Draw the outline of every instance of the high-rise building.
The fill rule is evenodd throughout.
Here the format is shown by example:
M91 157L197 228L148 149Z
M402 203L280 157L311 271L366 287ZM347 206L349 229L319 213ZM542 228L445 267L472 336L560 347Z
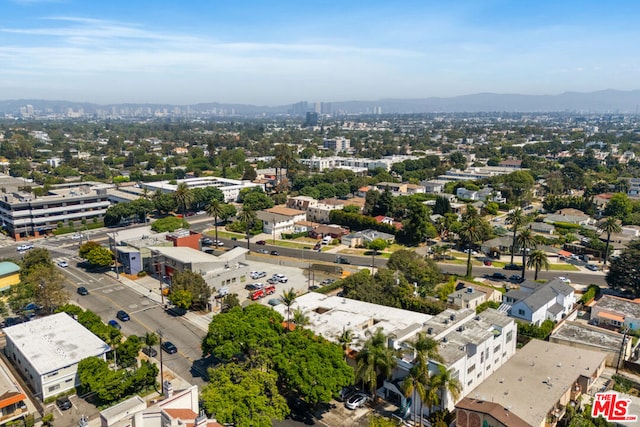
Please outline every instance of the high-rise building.
M327 102L322 102L321 105L321 114L325 114L329 115L332 114L332 107L331 103Z
M308 110L308 104L305 100L300 102L292 105L291 108L290 112L292 116L305 116Z
M306 119L304 124L304 128L305 127L317 126L318 122L318 113L316 112L307 112L306 115Z
M324 148L332 150L337 153L344 151L349 151L350 147L350 140L343 137L335 137L337 138L325 139L323 140L323 144Z

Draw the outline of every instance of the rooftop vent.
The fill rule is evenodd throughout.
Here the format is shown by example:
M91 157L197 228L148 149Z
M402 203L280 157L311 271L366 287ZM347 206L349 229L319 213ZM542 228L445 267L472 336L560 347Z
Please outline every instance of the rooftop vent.
M451 314L449 318L450 318L451 321L454 321L456 318L455 314Z
M427 334L431 335L433 332L433 327L432 329L431 327L427 329Z

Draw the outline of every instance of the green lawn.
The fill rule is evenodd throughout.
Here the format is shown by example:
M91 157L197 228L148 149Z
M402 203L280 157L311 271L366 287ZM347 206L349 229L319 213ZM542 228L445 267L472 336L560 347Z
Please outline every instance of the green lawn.
M550 266L549 270L552 271L579 271L579 268L571 264L557 264L551 263Z

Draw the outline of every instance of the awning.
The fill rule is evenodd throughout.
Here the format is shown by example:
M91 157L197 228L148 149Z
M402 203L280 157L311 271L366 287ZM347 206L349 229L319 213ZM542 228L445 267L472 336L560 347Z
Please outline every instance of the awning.
M624 317L620 315L602 311L598 313L598 317L619 322L622 323L624 322Z
M558 255L566 257L571 257L572 253L564 250L560 250L558 253Z

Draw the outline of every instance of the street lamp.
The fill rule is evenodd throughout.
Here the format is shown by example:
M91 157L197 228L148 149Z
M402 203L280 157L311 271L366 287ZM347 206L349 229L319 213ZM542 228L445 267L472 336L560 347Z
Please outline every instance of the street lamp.
M164 378L163 369L163 352L162 348L163 330L159 329L156 331L159 337L160 351L160 375L161 375L160 380L161 388L163 385Z

